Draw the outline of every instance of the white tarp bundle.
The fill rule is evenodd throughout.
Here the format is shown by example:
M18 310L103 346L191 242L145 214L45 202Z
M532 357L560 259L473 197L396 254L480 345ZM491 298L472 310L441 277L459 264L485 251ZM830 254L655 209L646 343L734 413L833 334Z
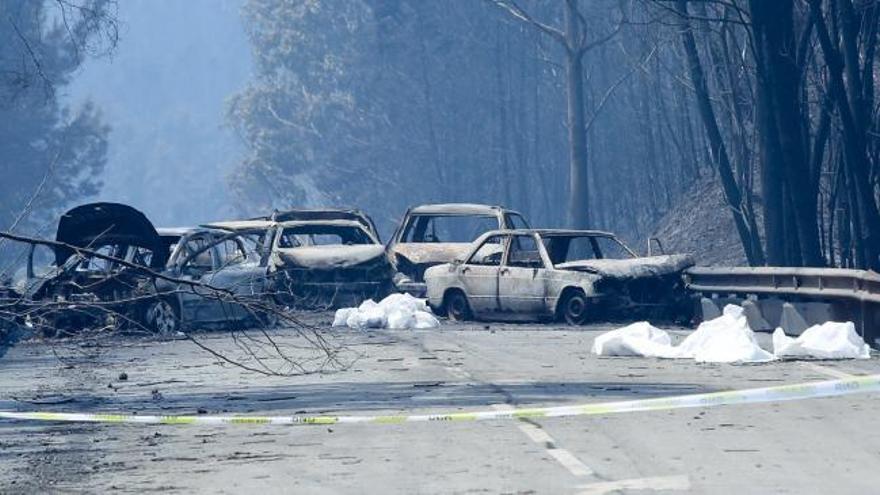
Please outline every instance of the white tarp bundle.
M640 322L602 334L593 341L592 353L602 356L635 356L682 359L693 359L698 362L736 363L757 363L792 357L805 357L827 359L869 359L871 349L856 332L853 322L829 322L809 328L797 338L787 337L780 328L773 335L774 354L760 348L753 332L749 326L743 308L735 305L727 305L720 317L702 323L677 346L672 346L670 337L666 332L651 325L647 322Z
M777 328L772 336L774 352L778 358L807 358L830 359L870 359L870 348L856 332L853 322L832 322L816 325L809 328L796 338L786 336L781 328Z
M698 362L709 362L728 363L735 362L748 363L772 361L776 358L770 353L761 349L756 340L754 332L750 328L742 307L734 305L726 305L720 317L701 323L696 330L686 337L684 341L676 348L677 357L684 358L691 358Z
M652 326L647 322L640 322L601 335L595 339L592 350L594 354L605 356L637 356L682 359L693 359L699 362L765 362L773 360L774 356L760 348L740 306L727 305L720 317L704 322L678 346L672 346L670 336L664 331Z
M593 341L592 353L604 356L640 356L663 357L671 358L675 357L675 350L672 346L669 334L645 321L641 321L600 335Z
M424 329L440 327L440 323L427 306L425 300L416 298L408 294L395 293L390 295L378 303L370 299L363 302L358 308L342 308L336 311L333 323L334 327L347 326L354 329L380 328L395 329Z

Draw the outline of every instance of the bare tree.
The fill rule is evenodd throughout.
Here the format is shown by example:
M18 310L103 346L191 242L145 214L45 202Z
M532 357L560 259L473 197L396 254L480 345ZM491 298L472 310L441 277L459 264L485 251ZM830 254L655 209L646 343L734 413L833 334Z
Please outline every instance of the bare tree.
M590 224L589 201L589 179L586 116L584 96L583 61L585 54L613 38L620 30L624 22L618 21L613 29L597 37L590 37L589 24L577 0L567 0L563 2L564 10L563 27L558 27L550 25L537 19L512 0L494 0L495 4L502 8L515 18L537 29L552 39L563 48L565 60L567 115L570 166L569 167L569 181L568 222L572 227L587 228Z

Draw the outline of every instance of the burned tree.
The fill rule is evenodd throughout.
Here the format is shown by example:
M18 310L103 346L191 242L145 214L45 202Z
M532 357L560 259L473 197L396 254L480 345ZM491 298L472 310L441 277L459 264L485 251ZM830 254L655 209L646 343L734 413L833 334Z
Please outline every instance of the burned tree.
M588 52L608 41L617 34L623 22L619 22L609 32L596 36L589 33L589 26L578 0L567 0L563 1L564 11L564 27L555 27L538 20L514 1L504 0L495 0L496 4L504 9L516 18L534 27L554 40L564 51L567 121L569 149L569 182L568 223L574 228L586 228L590 225L589 202L590 179L588 159L586 113L584 96L583 59Z

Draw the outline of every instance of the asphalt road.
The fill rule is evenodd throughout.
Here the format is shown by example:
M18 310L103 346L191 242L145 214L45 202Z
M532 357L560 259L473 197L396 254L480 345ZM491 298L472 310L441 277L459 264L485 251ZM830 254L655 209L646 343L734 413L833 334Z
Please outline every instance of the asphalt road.
M875 426L878 395L862 395L804 401L585 417L467 423L419 423L398 425L272 426L158 426L36 423L0 420L0 493L93 492L249 493L872 493L880 488L880 433ZM88 346L76 342L20 343L0 358L0 409L129 412L168 414L358 414L453 411L620 400L766 386L880 372L880 362L783 362L760 365L699 365L691 362L633 358L598 358L588 352L593 338L611 325L579 328L519 325L446 325L437 331L332 332L329 336L346 347L347 368L333 373L294 377L266 377L225 363L187 341L160 342L127 338L104 339ZM211 348L241 359L245 343L217 333L200 335ZM304 343L288 329L274 332L289 355L302 355L296 346Z

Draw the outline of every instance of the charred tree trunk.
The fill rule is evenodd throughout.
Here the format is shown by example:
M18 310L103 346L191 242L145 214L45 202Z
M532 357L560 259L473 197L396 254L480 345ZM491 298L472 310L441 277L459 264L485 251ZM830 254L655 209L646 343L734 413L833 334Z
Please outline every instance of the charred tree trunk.
M746 216L741 193L733 172L727 150L710 100L708 86L697 48L695 38L688 21L687 0L678 0L678 9L683 18L682 39L687 59L688 66L696 95L700 114L709 141L711 157L717 167L725 197L730 207L737 230L748 262L752 266L764 264L763 250L757 233L749 229L749 222Z
M862 106L865 101L861 86L860 71L854 70L853 65L858 63L858 54L845 56L840 53L836 40L832 39L824 17L821 0L810 0L811 12L814 18L817 33L829 76L829 94L835 104L842 127L844 150L844 163L846 167L848 180L852 188L850 206L853 210L851 216L856 231L852 238L856 264L860 267L867 267L876 270L880 269L880 214L877 209L874 187L871 180L870 162L867 147L867 124ZM843 20L840 24L845 52L855 50L856 26L852 19L851 5L848 0L842 0L841 9ZM844 69L850 77L844 83ZM874 64L871 59L867 64Z
M566 77L567 120L569 137L570 171L570 190L568 210L568 224L574 228L589 228L589 177L587 148L586 121L584 101L583 62L583 52L576 48L580 34L576 9L573 1L565 1L565 34L567 42L565 63Z
M753 32L758 71L760 118L763 169L766 232L771 263L783 261L787 264L804 264L810 266L821 266L823 262L819 245L817 209L817 188L811 179L806 142L802 126L805 116L802 107L802 80L797 58L797 41L794 32L793 0L750 0ZM791 211L786 214L790 227L780 232L776 223L778 216L776 198L781 193L787 197ZM781 243L798 259L777 259L777 249Z

